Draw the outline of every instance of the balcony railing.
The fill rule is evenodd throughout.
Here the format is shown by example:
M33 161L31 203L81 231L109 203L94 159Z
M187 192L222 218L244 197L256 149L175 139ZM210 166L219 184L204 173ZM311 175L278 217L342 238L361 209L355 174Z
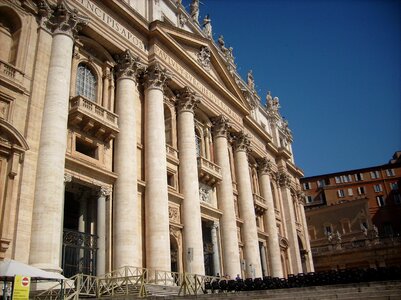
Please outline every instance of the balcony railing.
M92 132L94 136L107 142L115 137L118 132L118 116L95 103L81 96L77 96L70 99L69 119L69 123L78 126L82 130L86 132Z
M253 197L255 209L255 213L258 215L262 215L267 210L267 206L265 203L265 199L259 195L253 193Z
M21 85L22 83L23 78L24 74L18 70L12 65L1 60L0 61L0 76L6 79L7 79L8 82L15 83Z
M198 173L200 181L210 186L214 186L215 185L222 180L221 167L216 164L210 161L203 157L199 157L197 158L198 166Z
M166 145L166 154L174 159L178 159L178 151L173 147L167 144Z

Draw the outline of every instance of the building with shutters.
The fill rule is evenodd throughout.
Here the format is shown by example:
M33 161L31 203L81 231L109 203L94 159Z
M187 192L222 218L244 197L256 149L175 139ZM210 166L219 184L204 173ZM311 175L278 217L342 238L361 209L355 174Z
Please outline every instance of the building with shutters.
M79 273L100 275L123 266L133 266L160 270L212 275L221 274L259 277L265 275L281 277L291 273L307 272L313 270L299 178L304 174L295 164L291 147L292 133L279 113L279 99L267 93L265 106L255 90L252 71L244 81L237 72L232 50L222 38L212 41L210 19L200 26L198 1L192 1L190 13L186 11L180 1L166 0L109 1L91 0L60 1L40 0L9 0L0 2L0 222L0 256L14 259L47 270L64 273L67 277Z

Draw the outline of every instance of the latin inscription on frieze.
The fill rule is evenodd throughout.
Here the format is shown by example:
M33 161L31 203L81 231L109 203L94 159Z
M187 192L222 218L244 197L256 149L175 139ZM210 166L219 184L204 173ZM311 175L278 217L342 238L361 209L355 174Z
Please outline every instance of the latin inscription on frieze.
M101 8L94 3L89 0L76 0L76 3L78 3L82 6L98 19L100 20L106 25L112 29L121 36L133 44L139 50L144 53L148 53L148 48L146 44L140 39L131 31L106 12Z

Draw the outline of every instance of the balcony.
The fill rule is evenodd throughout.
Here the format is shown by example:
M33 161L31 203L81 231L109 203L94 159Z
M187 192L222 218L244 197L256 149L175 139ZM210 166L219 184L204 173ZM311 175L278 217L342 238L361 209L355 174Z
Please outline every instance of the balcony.
M167 144L166 145L166 152L167 158L174 162L178 164L178 150L177 150L173 147Z
M219 166L203 157L199 157L197 158L198 170L199 180L203 183L210 186L214 186L222 180L221 168Z
M24 74L17 69L12 65L3 61L0 60L0 79L1 81L10 85L22 91L22 87L24 76Z
M95 103L81 96L77 96L70 99L69 116L69 124L77 126L84 132L90 133L99 139L108 142L115 137L118 132L118 116Z
M265 203L265 199L259 195L253 193L253 197L255 209L255 213L258 215L263 215L266 210L268 209L266 204Z

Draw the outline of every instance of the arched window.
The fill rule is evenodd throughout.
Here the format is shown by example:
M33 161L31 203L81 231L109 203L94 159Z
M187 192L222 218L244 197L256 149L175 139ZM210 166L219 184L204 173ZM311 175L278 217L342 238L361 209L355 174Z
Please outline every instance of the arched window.
M83 96L92 101L96 102L96 96L97 82L96 77L94 73L87 65L83 64L79 64L78 67L77 71L76 86L76 94L79 95Z
M8 63L12 64L16 64L17 53L21 28L21 22L17 14L11 9L7 7L1 7L0 10L0 59Z
M202 139L198 129L195 129L195 135L196 151L197 157L200 157L202 154Z
M165 138L166 144L171 146L173 145L172 140L172 117L170 109L165 105L164 106L164 111L165 129Z

